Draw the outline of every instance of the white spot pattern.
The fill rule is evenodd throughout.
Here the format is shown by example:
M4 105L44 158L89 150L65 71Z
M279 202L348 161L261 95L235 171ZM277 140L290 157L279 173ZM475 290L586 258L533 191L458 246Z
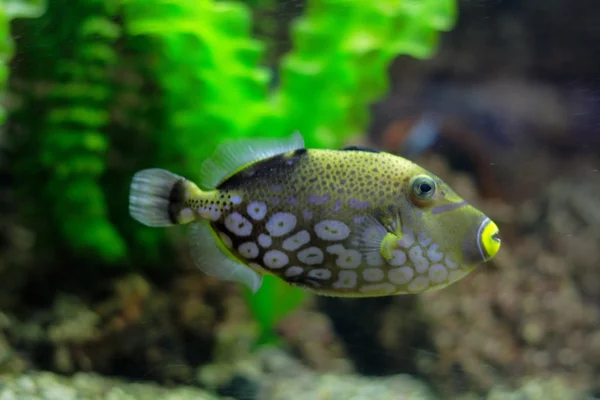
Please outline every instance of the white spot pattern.
M350 232L350 228L342 221L330 220L324 220L315 224L314 229L318 237L324 240L341 240L345 239L349 236Z
M445 282L448 276L448 272L446 268L441 264L433 264L429 269L429 274L428 272L429 279L431 282L436 283L440 283Z
M409 267L402 267L398 268L391 269L388 273L388 280L398 285L403 285L411 281L414 275L414 270Z
M392 253L392 257L388 262L390 265L395 266L400 266L405 264L407 260L406 254L404 251L400 250L393 250Z
M426 272L429 267L429 261L424 257L422 248L418 246L414 246L409 251L409 257L418 273L422 273Z
M435 243L431 245L427 251L427 256L431 261L435 263L440 262L443 258L444 257L443 253L438 250L439 248L439 243Z
M299 275L302 274L303 270L303 268L298 266L291 266L285 270L285 276L290 277L294 277Z
M213 204L214 205L211 205L200 207L199 206L197 210L200 215L213 221L214 221L218 220L221 216L221 211L217 205Z
M257 245L253 242L245 242L238 247L238 251L241 256L248 259L252 259L256 258L259 254L259 250Z
M357 276L356 272L344 270L339 272L338 280L333 283L333 287L338 288L355 288L357 280Z
M266 229L272 236L277 237L285 235L292 231L295 227L297 222L296 216L290 213L282 212L277 213L273 214L266 224Z
M370 266L376 267L384 265L384 260L380 253L378 252L369 252L369 253L365 255L366 263Z
M362 257L361 253L356 250L352 249L348 249L338 254L336 261L336 265L342 268L354 268L358 267L361 263Z
M447 254L445 258L445 262L446 266L450 268L450 269L454 269L458 267L458 263L457 263L452 255L453 254Z
M331 245L326 248L326 251L329 253L334 254L338 254L344 251L345 249L343 245L341 244L334 244L336 245Z
M384 274L382 270L379 268L368 268L364 270L363 271L363 277L365 281L372 282L376 282L380 281L384 278Z
M263 257L263 261L266 266L272 269L278 269L283 267L288 264L289 260L288 256L284 253L278 250L268 250Z
M408 286L408 290L412 292L421 292L428 288L429 286L429 282L428 278L423 276L419 276L414 279Z
M411 247L414 243L415 241L415 237L413 232L411 229L405 228L407 229L404 229L402 238L397 242L399 246L404 247L402 248L407 248Z
M188 223L194 220L195 218L194 212L189 208L186 208L181 210L179 217L180 222L183 223Z
M242 202L242 198L238 195L234 195L230 197L230 199L231 203L236 204L236 205L241 203Z
M250 203L247 207L247 212L249 216L253 219L258 221L263 219L266 216L267 212L267 205L263 202L259 201L255 201Z
M310 277L317 279L326 280L331 278L332 274L330 270L326 269L314 269L310 271L306 274Z
M260 234L258 237L258 242L261 247L266 248L270 247L272 244L272 240L271 236L264 234Z
M248 220L239 213L235 212L228 215L225 219L225 227L230 231L236 235L241 237L248 236L252 233L253 227L249 220Z
M320 264L324 261L324 256L323 251L316 247L310 247L297 253L298 260L305 264L310 265L315 265Z
M424 231L420 231L418 235L418 241L421 246L425 248L427 248L431 242L432 240L427 235Z
M307 230L303 230L298 232L284 240L282 244L282 249L290 251L294 251L306 244L310 242L310 235Z

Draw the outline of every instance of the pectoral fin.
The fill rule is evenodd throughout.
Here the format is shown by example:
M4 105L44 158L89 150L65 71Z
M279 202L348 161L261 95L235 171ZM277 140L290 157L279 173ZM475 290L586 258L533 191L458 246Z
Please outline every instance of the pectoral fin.
M354 229L354 233L350 240L351 244L368 259L372 259L381 256L384 260L388 261L393 258L392 252L399 248L398 242L402 237L402 229L399 215L396 215L380 220L372 216L368 216Z
M393 256L392 252L400 247L397 244L399 238L396 234L392 233L387 233L385 237L381 240L380 250L382 257L388 262Z

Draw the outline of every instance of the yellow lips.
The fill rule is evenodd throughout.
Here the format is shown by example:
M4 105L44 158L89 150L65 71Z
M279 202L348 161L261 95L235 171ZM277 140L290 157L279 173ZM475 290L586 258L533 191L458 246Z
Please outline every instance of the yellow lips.
M499 230L497 226L494 222L490 220L486 225L482 231L480 240L484 251L484 258L486 262L491 259L496 255L499 250L501 245L501 241L498 235L499 234Z

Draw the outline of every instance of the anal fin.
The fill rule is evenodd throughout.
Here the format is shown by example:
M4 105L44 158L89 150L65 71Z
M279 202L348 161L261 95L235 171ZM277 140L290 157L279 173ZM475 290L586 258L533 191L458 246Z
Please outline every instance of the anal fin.
M252 269L238 261L234 260L222 243L220 239L212 228L209 221L202 221L190 224L189 232L190 246L193 258L197 266L206 274L212 276L225 280L238 282L247 286L254 292L258 291L262 284L263 277Z

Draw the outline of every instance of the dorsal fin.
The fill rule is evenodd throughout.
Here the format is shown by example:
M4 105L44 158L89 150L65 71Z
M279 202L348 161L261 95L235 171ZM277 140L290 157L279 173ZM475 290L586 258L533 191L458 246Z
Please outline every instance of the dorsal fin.
M363 146L354 145L350 145L342 148L339 150L346 151L361 151L375 153L380 153L381 151Z
M205 189L214 189L221 183L244 167L258 161L291 151L304 148L304 140L299 132L295 132L290 136L286 138L245 138L233 140L231 139L225 141L219 145L212 156L204 161L200 174L200 185Z

